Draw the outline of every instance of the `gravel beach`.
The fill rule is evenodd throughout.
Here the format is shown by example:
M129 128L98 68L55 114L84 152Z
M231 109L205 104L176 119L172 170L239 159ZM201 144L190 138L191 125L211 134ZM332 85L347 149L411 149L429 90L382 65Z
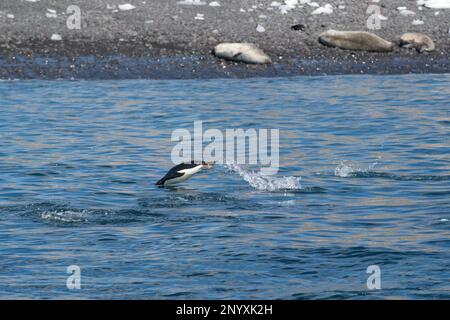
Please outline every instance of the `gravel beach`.
M417 0L381 0L377 2L352 0L300 1L267 1L245 0L241 1L155 0L140 1L132 0L2 0L0 6L0 79L23 78L52 79L56 78L95 79L122 78L157 78L161 79L305 75L342 74L437 73L450 72L450 8L429 8L418 4ZM318 42L319 34L329 29L369 31L397 44L400 36L406 32L421 32L431 37L437 46L434 52L421 53L395 45L394 52L380 53L348 50L326 47ZM272 58L273 64L261 66L219 60L211 54L211 50L221 42L253 42ZM67 7L76 5L81 12L80 28L70 29L67 23L73 16ZM368 6L374 6L380 10L380 29L368 30L367 23L373 13ZM313 14L317 9L331 7L332 12Z

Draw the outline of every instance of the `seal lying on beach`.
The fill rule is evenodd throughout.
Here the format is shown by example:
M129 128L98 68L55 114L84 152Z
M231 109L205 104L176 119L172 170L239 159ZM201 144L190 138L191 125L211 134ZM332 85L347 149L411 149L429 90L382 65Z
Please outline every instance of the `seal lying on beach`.
M221 58L238 62L241 62L253 64L264 64L272 62L269 56L268 56L260 49L255 45L251 43L222 43L213 48L213 54L219 58Z
M355 50L371 51L382 52L388 52L393 50L393 43L385 40L378 36L372 33L361 31L343 31L329 30L319 35L319 42L327 46L336 47L344 49Z
M433 51L435 49L435 45L432 39L426 35L425 34L417 33L404 33L400 38L400 46L406 48L413 48L417 50L419 52L429 51Z

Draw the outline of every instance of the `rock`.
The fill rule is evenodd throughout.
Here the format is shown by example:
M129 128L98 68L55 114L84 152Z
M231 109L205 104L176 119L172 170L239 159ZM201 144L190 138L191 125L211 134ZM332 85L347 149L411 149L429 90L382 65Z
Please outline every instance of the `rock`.
M431 51L435 50L435 45L432 39L426 35L425 34L417 33L404 33L400 38L400 46L406 48L413 48L417 50L418 52Z
M292 25L291 28L291 30L298 31L305 31L306 27L304 24L295 24L297 25Z
M267 55L260 49L255 45L251 43L222 43L213 48L213 54L219 58L238 62L242 62L252 64L264 64L272 62L269 56Z
M376 52L388 52L393 50L393 43L385 40L382 38L372 33L361 31L343 31L329 30L319 35L319 42L323 44L328 46L351 50L373 51Z

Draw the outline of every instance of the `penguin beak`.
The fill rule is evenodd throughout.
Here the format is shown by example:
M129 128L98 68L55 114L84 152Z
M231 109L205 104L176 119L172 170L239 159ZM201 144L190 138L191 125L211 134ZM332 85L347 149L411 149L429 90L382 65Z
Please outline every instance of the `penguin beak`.
M209 169L210 169L214 166L215 162L210 162L208 163L203 161L202 164L202 168Z

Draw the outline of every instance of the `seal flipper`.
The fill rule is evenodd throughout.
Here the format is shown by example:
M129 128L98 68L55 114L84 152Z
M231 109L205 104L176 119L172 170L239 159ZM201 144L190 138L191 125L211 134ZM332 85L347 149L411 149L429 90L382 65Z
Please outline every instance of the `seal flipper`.
M241 60L240 57L242 56L242 52L240 52L232 56L232 59L235 60L239 61Z

